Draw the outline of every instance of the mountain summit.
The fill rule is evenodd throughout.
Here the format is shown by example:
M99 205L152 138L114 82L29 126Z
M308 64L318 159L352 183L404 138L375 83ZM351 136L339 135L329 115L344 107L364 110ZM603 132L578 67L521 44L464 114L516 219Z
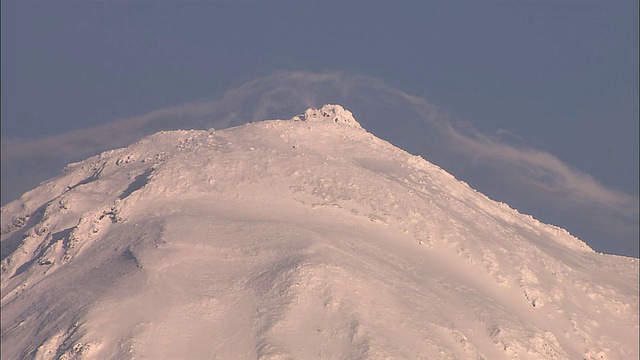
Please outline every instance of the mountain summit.
M314 109L310 108L306 110L304 114L295 116L292 120L304 121L308 121L312 122L317 121L332 121L336 123L342 123L354 128L362 129L361 125L356 121L351 112L338 105L328 105L323 106L321 109Z
M263 121L223 130L162 131L128 147L110 151L66 167L64 172L2 208L2 358L73 359L245 359L344 359L427 358L500 359L625 359L638 357L638 259L599 254L563 229L542 223L476 191L438 167L364 131L350 112L337 105L326 105L286 120Z

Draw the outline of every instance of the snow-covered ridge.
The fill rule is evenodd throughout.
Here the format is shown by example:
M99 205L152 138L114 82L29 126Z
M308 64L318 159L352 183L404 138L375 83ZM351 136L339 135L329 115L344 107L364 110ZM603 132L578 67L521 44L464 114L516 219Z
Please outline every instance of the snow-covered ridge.
M291 120L264 121L224 130L185 130L160 132L126 148L112 150L68 166L62 175L50 180L2 208L2 358L334 358L458 358L511 359L638 358L638 260L598 254L572 235L488 198L434 165L362 130L350 112L337 105L326 105Z

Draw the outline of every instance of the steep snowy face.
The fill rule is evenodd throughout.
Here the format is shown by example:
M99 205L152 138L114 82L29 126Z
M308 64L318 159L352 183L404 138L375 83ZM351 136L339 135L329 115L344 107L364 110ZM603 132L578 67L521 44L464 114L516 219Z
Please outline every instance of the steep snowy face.
M615 359L638 358L638 260L599 254L562 229L543 224L477 192L433 164L397 148L362 129L350 112L337 105L326 105L289 120L264 121L230 129L160 132L126 148L113 150L68 166L62 175L48 181L2 208L2 358L167 358L354 358Z

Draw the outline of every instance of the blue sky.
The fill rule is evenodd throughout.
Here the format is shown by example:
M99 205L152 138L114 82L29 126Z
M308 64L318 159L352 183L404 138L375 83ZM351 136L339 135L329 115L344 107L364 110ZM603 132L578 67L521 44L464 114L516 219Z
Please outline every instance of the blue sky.
M502 1L498 2L350 1L271 1L169 2L2 2L2 204L47 178L57 175L66 162L81 160L94 152L136 140L121 134L119 143L100 140L100 131L85 139L84 151L76 148L65 153L54 146L66 134L133 119L156 110L196 103L216 103L218 107L243 88L255 98L263 95L255 79L270 79L270 90L286 77L282 72L297 71L296 92L308 91L307 100L287 98L292 108L307 106L308 98L346 101L345 106L365 116L364 103L394 103L394 111L417 115L391 94L403 93L437 108L438 117L469 128L473 139L510 146L496 151L510 155L512 150L535 150L553 157L529 157L526 164L545 164L544 171L520 163L521 156L501 157L493 153L455 162L459 147L472 146L443 135L437 139L421 132L436 131L434 127L413 128L408 121L390 121L368 114L373 132L410 151L420 153L492 197L508 203L547 222L566 227L600 251L638 256L637 234L638 164L638 1ZM359 95L334 96L313 77L328 73L339 74L329 88L344 90L345 80L362 90ZM193 123L176 121L169 116L146 130L207 124L193 115ZM532 178L548 177L565 180L562 186L541 185L527 186ZM610 241L604 238L619 228L618 219L632 229ZM597 224L608 231L588 229L594 219L617 219ZM244 97L236 106L258 106ZM531 175L510 176L524 167ZM419 145L426 140L440 145L436 148ZM265 114L282 117L292 114L278 115L275 107ZM588 194L588 201L578 197L577 193ZM32 152L20 150L28 144Z

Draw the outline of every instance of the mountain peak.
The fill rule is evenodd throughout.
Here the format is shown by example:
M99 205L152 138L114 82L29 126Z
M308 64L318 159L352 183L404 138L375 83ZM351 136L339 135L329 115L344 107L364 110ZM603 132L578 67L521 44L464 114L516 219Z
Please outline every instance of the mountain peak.
M68 166L62 175L48 181L1 209L0 257L1 358L153 358L438 358L512 359L638 358L638 259L598 254L566 231L540 222L477 192L442 169L363 130L350 112L338 105L326 105L290 119L258 122L221 130L180 130L158 133L128 147L112 150Z
M304 114L300 114L293 117L292 120L297 121L308 121L312 122L325 121L331 121L338 123L345 124L351 127L358 128L362 128L360 124L355 119L350 111L345 109L341 105L333 104L326 104L319 109L308 108Z

